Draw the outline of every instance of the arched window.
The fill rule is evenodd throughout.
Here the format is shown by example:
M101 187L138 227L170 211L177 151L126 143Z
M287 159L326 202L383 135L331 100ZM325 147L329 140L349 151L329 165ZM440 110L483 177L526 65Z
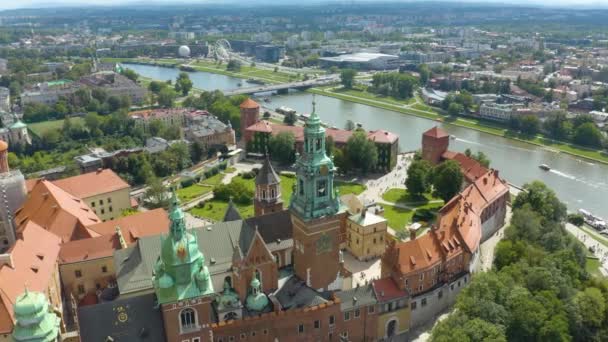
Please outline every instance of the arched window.
M232 287L232 280L231 276L226 276L224 280L224 282L228 284L230 287L231 289Z
M262 190L262 199L266 199L266 190Z
M275 188L271 189L271 198L275 198L275 189L273 189Z
M255 277L257 278L260 283L260 288L262 288L262 275L260 271L256 269L255 273Z
M194 329L197 327L196 312L191 308L186 308L180 312L180 322L181 330L184 331Z

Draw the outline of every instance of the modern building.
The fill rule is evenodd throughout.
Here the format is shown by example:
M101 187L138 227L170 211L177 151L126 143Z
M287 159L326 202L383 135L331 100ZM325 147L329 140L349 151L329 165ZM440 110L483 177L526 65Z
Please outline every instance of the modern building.
M521 106L510 104L486 103L482 103L479 108L479 117L490 120L504 122L508 122L517 108L521 108Z
M14 217L16 212L25 201L27 194L26 185L24 177L19 170L10 170L8 162L8 144L0 140L0 190L2 194L0 196L0 253L4 252L14 244L16 240L16 229Z
M281 46L274 45L268 44L263 45L257 45L255 48L255 58L260 61L268 63L277 63L280 59L284 57L285 53L285 48Z
M399 56L379 53L360 52L358 53L348 54L332 57L321 57L319 60L322 67L328 68L334 66L341 68L351 68L361 70L376 70L399 69Z

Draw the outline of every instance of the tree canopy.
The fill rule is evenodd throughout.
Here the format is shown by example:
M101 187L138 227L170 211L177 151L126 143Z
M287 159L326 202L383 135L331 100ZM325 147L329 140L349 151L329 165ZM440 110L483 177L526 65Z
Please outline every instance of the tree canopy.
M295 159L295 138L292 132L283 132L271 137L269 141L269 148L271 155L273 159L278 161L282 164L287 165L293 163Z
M347 141L346 151L349 161L348 165L360 169L364 174L374 169L378 160L378 153L375 144L367 138L366 132L357 131Z
M433 169L431 178L432 180L434 195L442 199L447 202L461 190L464 179L460 166L455 160L448 160L438 165Z

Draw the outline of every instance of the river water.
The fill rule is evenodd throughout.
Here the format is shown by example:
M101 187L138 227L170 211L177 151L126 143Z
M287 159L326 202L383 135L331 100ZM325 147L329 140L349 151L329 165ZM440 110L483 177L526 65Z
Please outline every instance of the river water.
M483 151L491 161L491 167L498 169L503 177L513 184L519 185L536 180L541 180L554 190L571 211L583 208L595 214L608 219L608 165L592 162L563 153L557 153L545 148L443 123L329 97L316 96L317 112L328 125L343 128L347 120L361 123L366 130L384 129L389 130L399 135L401 151L412 151L420 148L422 133L438 124L456 139L450 141L450 150L462 152L469 147L473 152ZM228 90L237 88L240 81L246 86L243 80L221 75L203 72L191 72L190 76L196 88L207 90L217 89ZM287 106L308 114L312 108L312 95L304 92L294 92L287 95L273 95L271 103L261 103L271 108ZM146 77L163 80L174 79L178 76L179 70L170 68L138 65L124 65ZM537 165L546 164L552 167L551 171L542 171Z

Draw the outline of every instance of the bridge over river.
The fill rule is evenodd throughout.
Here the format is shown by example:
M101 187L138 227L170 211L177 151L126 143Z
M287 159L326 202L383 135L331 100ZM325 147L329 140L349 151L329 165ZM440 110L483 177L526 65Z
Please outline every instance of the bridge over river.
M252 94L257 93L277 91L286 91L289 89L303 89L317 86L321 86L330 84L335 83L339 81L339 76L327 76L314 79L303 81L275 84L261 85L252 87L248 87L238 88L237 89L224 91L224 95L228 96L237 95Z

